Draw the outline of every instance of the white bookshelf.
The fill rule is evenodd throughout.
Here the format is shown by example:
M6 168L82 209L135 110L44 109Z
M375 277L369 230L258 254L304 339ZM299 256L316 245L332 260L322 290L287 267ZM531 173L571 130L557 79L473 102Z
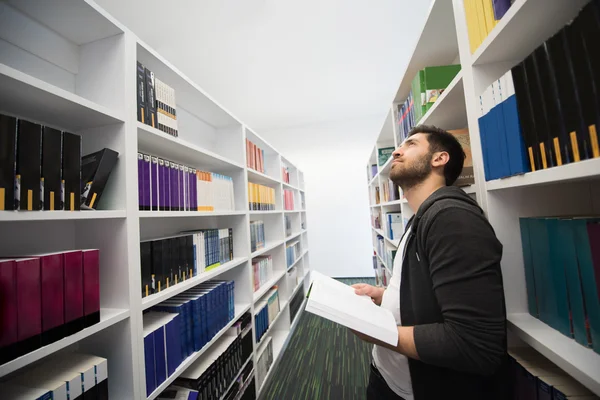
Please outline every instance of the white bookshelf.
M293 330L289 307L291 297L308 285L310 274L307 230L300 227L306 219L306 211L300 208L300 192L305 193L304 175L294 164L154 50L113 18L92 0L8 0L0 5L0 112L82 135L83 155L107 147L119 152L119 158L97 211L0 212L0 255L27 254L85 248L100 248L101 322L0 366L0 380L49 356L77 350L108 358L110 399L154 399L188 367L216 350L215 344L222 343L227 329L245 312L255 313L254 303L274 285L279 287L281 311L265 336L275 343L276 358L280 358L284 342ZM145 388L142 312L209 279L235 280L235 318L199 351L187 358L172 375L148 397ZM234 182L234 210L203 212L138 211L137 151L147 152L203 170L231 176ZM142 299L141 289L139 240L174 236L185 229L233 228L234 260ZM175 138L136 120L136 61L140 61L176 91L179 135ZM248 182L260 183L276 189L276 208L271 211L251 211L248 206ZM254 293L252 281L252 258L272 254L274 265L273 278ZM265 150L265 173L247 169L245 144L246 137ZM266 247L250 252L250 221L265 221ZM284 212L293 219L293 236L285 237L283 189L294 191L296 210ZM285 260L285 242L298 239L304 251L289 272ZM281 169L284 164L290 168L290 184L283 183ZM256 363L259 347L255 343L251 360Z
M371 165L377 162L377 150L391 145L397 147L395 108L407 98L413 78L419 69L429 66L461 63L461 70L438 100L418 123L435 125L445 129L469 128L475 175L475 184L462 189L480 203L503 246L502 268L511 343L531 345L596 394L600 396L600 355L556 331L544 323L528 314L519 217L531 217L568 214L591 215L600 213L600 158L496 180L485 182L478 122L478 98L485 88L536 49L539 45L572 19L587 0L516 0L502 19L474 53L470 54L463 0L434 0L419 38L402 78L396 97L385 120L367 164L370 211L382 210L382 230L372 228L374 251L376 250L376 234L384 237L385 246L396 247L399 243L386 236L384 212L401 211L405 222L414 214L405 199L376 204L374 193L376 185L380 187L387 181L389 174L388 164L378 167L375 175L371 177Z

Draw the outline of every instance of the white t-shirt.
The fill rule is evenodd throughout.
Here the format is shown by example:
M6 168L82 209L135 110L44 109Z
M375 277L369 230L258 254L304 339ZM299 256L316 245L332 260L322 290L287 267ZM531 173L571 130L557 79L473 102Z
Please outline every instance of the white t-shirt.
M390 388L397 394L407 400L413 400L413 394L412 385L407 357L401 354L381 346L375 345L373 351L373 357L376 366ZM405 250L406 242L410 233L410 227L399 245L394 261L393 273L388 286L384 293L382 300L381 307L388 309L392 312L398 326L401 325L400 306L400 289L402 269L402 264Z

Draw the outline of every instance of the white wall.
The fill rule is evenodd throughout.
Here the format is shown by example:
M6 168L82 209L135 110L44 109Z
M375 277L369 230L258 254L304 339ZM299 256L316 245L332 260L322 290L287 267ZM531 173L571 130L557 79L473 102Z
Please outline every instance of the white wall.
M370 222L366 170L369 154L380 130L385 114L358 120L348 120L336 123L320 124L266 132L261 135L271 143L293 163L304 172L306 191L307 223L311 267L318 271L334 277L373 277L372 260L373 251Z

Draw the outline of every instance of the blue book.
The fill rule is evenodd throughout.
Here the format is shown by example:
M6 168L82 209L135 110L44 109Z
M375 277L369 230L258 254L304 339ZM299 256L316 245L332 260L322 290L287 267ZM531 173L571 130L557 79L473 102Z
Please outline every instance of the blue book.
M586 347L588 343L586 325L586 318L584 304L583 300L582 283L580 278L574 234L570 226L570 221L562 219L558 221L558 234L561 240L559 252L561 261L565 267L566 279L568 290L569 302L572 320L573 332L575 340Z
M165 327L165 336L167 359L167 368L168 376L171 376L183 361L180 340L180 335L181 315L175 315L171 321L169 321Z
M539 317L542 321L556 329L556 324L554 318L555 312L552 303L549 269L550 262L549 258L548 235L544 219L532 218L529 221L530 240L534 270L536 292L538 303Z
M153 308L159 311L164 311L174 313L178 313L181 315L182 339L182 354L185 359L194 352L192 318L191 306L192 304L189 300L172 298L159 304L159 305Z
M485 180L487 181L491 180L490 175L490 162L488 148L488 139L487 122L488 118L486 113L486 115L480 117L478 120L483 157L484 165L484 170Z
M156 389L157 385L156 380L155 364L154 343L154 336L150 326L148 329L144 329L143 336L144 334L144 366L145 370L146 390L147 396L150 396L152 392Z
M506 129L504 120L503 107L501 102L500 104L496 105L492 110L494 113L496 121L496 131L498 146L498 151L497 149L499 166L498 173L498 178L503 178L512 175L510 170L510 166L508 158L508 149L506 133Z
M584 303L586 308L592 345L595 352L600 354L600 300L597 292L593 261L587 228L587 219L574 219L569 221L573 230L575 242L580 275L582 286Z
M529 229L529 218L519 218L522 242L522 246L527 294L528 302L528 310L531 315L539 319L538 300L536 296L536 289L532 256Z
M186 292L172 298L177 300L186 301L189 308L189 312L188 316L190 323L191 328L188 334L191 340L193 352L198 351L202 348L201 337L200 310L200 305L199 296L188 292Z
M154 351L156 378L156 383L158 387L166 380L167 376L167 370L165 342L165 337L164 326L160 326L153 332L154 340Z
M516 96L512 95L507 100L502 103L503 111L505 122L510 170L512 175L530 172L530 168L523 139L519 118L517 106Z
M502 152L500 143L501 143L498 124L497 108L493 107L486 116L487 120L487 127L488 133L487 137L488 149L488 155L490 159L490 179L494 180L502 177Z
M566 336L572 337L572 333L570 317L569 301L565 268L567 267L569 260L566 259L562 246L564 239L561 235L559 229L559 220L554 218L548 218L545 220L547 228L549 241L550 258L549 271L551 276L552 290L556 303L556 318L557 330Z
M209 319L209 314L207 311L208 304L207 302L209 291L201 288L194 287L187 292L192 293L198 297L199 305L199 310L198 319L201 347L203 347L209 340L209 327L210 323Z

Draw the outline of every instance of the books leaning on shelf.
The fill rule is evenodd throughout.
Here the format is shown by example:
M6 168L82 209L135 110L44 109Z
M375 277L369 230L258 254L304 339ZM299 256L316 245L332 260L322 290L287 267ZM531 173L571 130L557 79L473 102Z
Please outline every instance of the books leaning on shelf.
M62 353L61 355L45 359L40 363L26 368L0 384L0 390L3 399L46 399L61 400L86 398L102 400L109 400L108 381L108 360L104 358L80 353Z
M144 323L144 349L146 384L146 391L148 396L170 376L186 358L203 348L222 329L235 317L234 294L235 285L234 281L207 281L196 286L155 306L143 315Z
M392 155L393 151L394 152L395 148L392 146L393 147L378 148L378 164L379 166L383 166L388 160Z
M0 305L0 365L100 322L100 283L99 250L93 249L41 254L30 254L25 257L0 259L0 291L2 298Z
M404 103L398 105L397 116L398 135L397 139L397 143L402 143L406 138L410 130L418 124L422 118L429 110L441 95L460 70L461 65L447 65L445 66L435 66L427 67L419 71L412 80L411 86L411 90L408 97Z
M262 173L265 173L264 160L264 154L265 154L264 150L258 147L258 146L248 139L246 139L246 151L247 167L255 170Z
M284 165L282 167L282 181L285 183L290 184L290 171L288 166Z
M108 149L82 157L82 141L81 136L34 123L26 120L0 114L0 190L0 210L45 211L54 211L58 210L77 211L83 208L94 209L98 207L101 197L117 158L118 153Z
M400 192L401 190L398 185L397 185L390 180L388 179L387 183L384 183L382 186L383 190L382 191L383 202L387 202L399 200L400 198Z
M251 245L251 252L254 252L265 247L265 230L263 221L250 221Z
M252 260L253 274L253 286L254 292L258 291L261 287L263 285L272 278L273 274L273 261L271 255L265 255L256 257Z
M374 304L369 297L356 295L353 288L318 272L312 271L311 275L312 283L308 291L307 298L306 311L334 322L394 346L398 344L398 332L396 322L391 312Z
M465 158L463 163L463 167L459 176L455 182L453 186L466 186L475 184L474 174L472 154L471 149L469 132L467 128L464 129L448 130L459 142L465 154Z
M274 361L273 346L273 342L271 338L268 338L268 342L260 355L259 354L257 359L256 374L256 381L259 387L261 387Z
M248 182L249 204L249 210L255 210L262 211L275 210L275 189L273 188L250 182Z
M562 218L548 217L546 218L520 218L520 224L529 313L556 330L586 347L590 347L600 354L600 218L566 217Z
M381 229L381 209L379 208L375 208L371 209L371 214L372 226L376 229Z
M294 210L294 194L292 190L288 190L284 189L284 209L286 210L290 210L290 211Z
M295 241L286 245L286 256L287 266L288 268L295 263L298 258L301 254L300 243L299 241Z
M138 195L139 209L147 211L230 211L235 209L233 178L224 175L203 171L151 155L138 153Z
M468 35L471 54L473 54L509 9L512 3L512 0L464 0L464 5L467 23Z
M173 136L178 136L178 129L175 95L175 90L155 77L154 73L137 61L137 111L138 121L158 129Z
M553 399L562 400L566 399L587 400L599 399L586 388L569 376L559 367L530 347L515 347L508 349L509 359L509 375L510 383L509 387L513 388L512 398L517 399L532 399L549 400Z
M566 26L539 47L523 61L487 88L480 98L481 106L480 128L486 180L491 180L528 172L549 168L600 156L597 127L600 122L600 95L597 90L600 86L600 64L592 49L600 33L600 5L596 1L588 3L571 24Z
M399 212L391 212L386 214L386 215L389 239L394 240L400 239L404 231L404 228L402 220L402 214Z
M280 311L279 293L276 285L265 295L264 299L255 304L255 317L256 337L257 343L259 343L273 321Z
M186 232L182 235L166 238L144 241L140 243L142 289L142 296L145 297L158 292L205 272L215 268L233 259L233 232L231 228L211 229Z

